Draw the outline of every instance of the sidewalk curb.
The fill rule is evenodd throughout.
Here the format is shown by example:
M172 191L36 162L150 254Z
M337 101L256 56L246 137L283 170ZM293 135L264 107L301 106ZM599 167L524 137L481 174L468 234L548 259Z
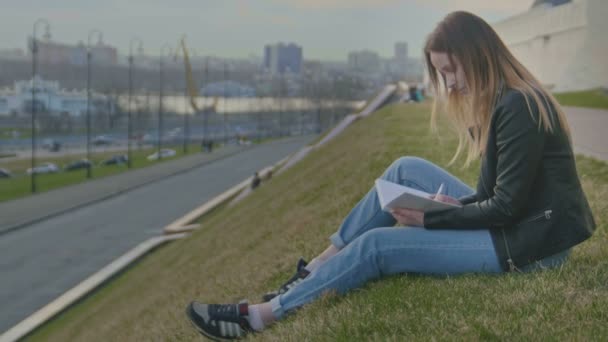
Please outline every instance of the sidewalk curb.
M95 273L84 280L14 326L5 332L0 337L0 342L16 341L25 337L46 322L68 308L82 298L96 289L100 287L107 281L125 269L135 261L150 252L154 249L167 242L185 237L188 234L174 234L172 235L162 235L151 238L139 244Z
M0 236L39 222L74 211L79 209L126 193L160 180L166 179L198 168L213 162L219 161L245 151L254 147L254 146L251 147L247 147L213 159L207 160L190 167L170 173L170 174L157 177L139 184L134 185L94 199L80 203L76 205L39 217L12 225L0 230Z

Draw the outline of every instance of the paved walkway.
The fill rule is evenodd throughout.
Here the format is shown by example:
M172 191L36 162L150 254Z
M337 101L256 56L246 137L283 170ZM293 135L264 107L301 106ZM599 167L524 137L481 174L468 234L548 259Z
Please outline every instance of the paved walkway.
M608 161L608 110L574 107L564 107L572 132L574 148L575 153L578 153L596 158L604 161Z
M89 204L146 184L152 181L164 178L177 173L183 172L202 165L240 152L248 147L229 146L216 150L210 154L204 153L190 155L171 161L166 161L153 166L137 169L112 176L96 179L75 185L65 187L10 201L0 203L0 235L7 232L63 212Z

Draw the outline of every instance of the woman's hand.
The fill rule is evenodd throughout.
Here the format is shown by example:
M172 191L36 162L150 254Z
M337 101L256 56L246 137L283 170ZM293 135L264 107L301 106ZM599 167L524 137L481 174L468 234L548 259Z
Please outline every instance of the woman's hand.
M433 195L432 194L431 198L437 201L447 203L458 205L462 205L461 202L454 198L447 195L443 195L441 194L437 196Z
M423 227L424 223L424 212L417 210L402 208L395 208L391 210L391 213L398 223L408 226L412 226Z

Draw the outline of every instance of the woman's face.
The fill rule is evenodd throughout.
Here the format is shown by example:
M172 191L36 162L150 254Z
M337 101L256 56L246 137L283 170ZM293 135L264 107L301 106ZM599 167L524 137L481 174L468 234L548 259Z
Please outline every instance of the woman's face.
M464 71L460 62L456 56L452 55L453 65L450 61L449 55L447 53L431 51L430 58L433 65L443 76L449 92L455 91L465 96L468 92L468 87Z

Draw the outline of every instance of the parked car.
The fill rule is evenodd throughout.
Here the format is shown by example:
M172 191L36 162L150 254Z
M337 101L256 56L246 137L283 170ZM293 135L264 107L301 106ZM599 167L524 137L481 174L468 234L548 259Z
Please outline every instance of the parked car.
M161 149L160 152L161 159L162 158L172 157L176 155L176 151L172 149ZM158 152L156 152L146 158L149 160L157 160L159 159L158 154Z
M0 178L8 178L12 177L12 175L10 171L6 169L2 168L0 168Z
M114 141L114 139L108 136L104 135L100 135L95 137L91 140L91 144L99 146L104 145L111 145Z
M115 155L110 158L101 162L102 165L116 165L123 164L128 162L128 156L123 154L124 155Z
M83 169L89 168L92 167L92 163L87 159L83 159L72 162L65 166L65 170L68 171Z
M60 171L59 167L55 164L53 163L47 162L33 168L28 168L26 172L26 173L31 175L32 173L39 174L56 173Z
M54 139L45 139L44 141L43 139L42 147L52 152L58 152L61 148L61 143L58 141Z

